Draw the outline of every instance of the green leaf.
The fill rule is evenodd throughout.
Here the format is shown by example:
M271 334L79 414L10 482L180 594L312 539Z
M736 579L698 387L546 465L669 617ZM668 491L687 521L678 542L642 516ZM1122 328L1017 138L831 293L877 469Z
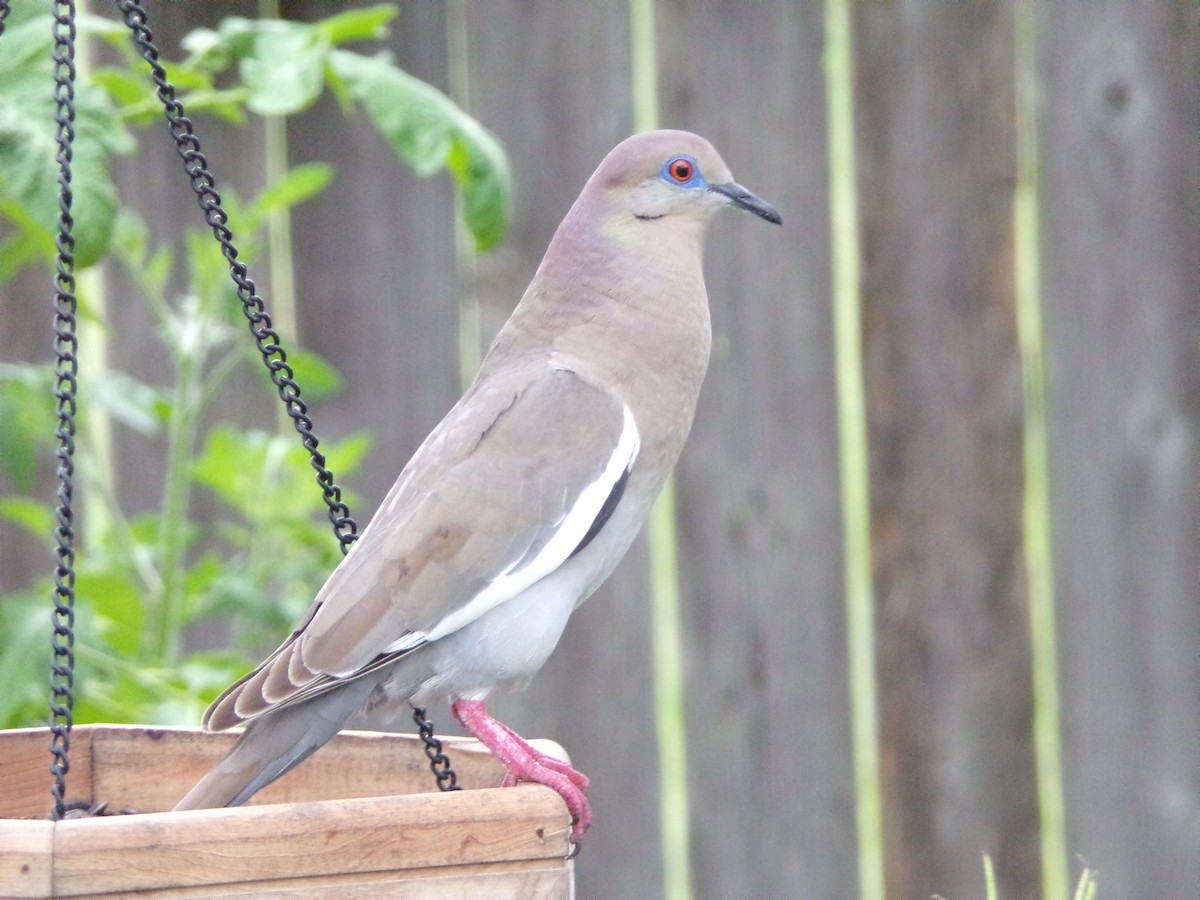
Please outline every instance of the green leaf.
M289 352L287 359L293 370L295 379L306 399L323 399L338 394L343 388L343 378L333 365L312 351L297 349Z
M5 53L0 54L0 208L22 231L30 230L21 224L26 218L42 231L56 228L58 190L53 97L50 89L52 70L49 53L50 37L48 21L39 17L4 34ZM112 155L131 151L134 142L117 117L103 91L81 82L75 92L76 115L72 165L73 207L76 265L81 268L95 263L106 250L117 205L110 169Z
M400 10L393 4L381 4L371 7L344 11L314 23L315 27L328 38L329 42L334 45L352 41L386 38L388 31L385 26L395 18Z
M463 198L463 213L466 224L475 238L477 249L482 252L491 249L502 239L505 232L511 201L511 181L505 155L498 141L473 119L462 124L462 133L456 137L447 162L457 182Z
M216 30L200 29L184 37L183 46L191 55L187 65L198 70L221 72L232 62L237 61L240 81L247 90L246 105L255 112L266 115L290 114L307 108L320 94L323 88L325 61L331 45L328 34L312 24L275 19L251 20L240 17L230 17L223 20Z
M323 88L325 63L330 47L328 39L311 26L277 20L265 20L257 23L259 31L253 46L253 52L240 60L239 71L242 82L251 91L246 104L252 111L265 115L287 115L304 110L316 100Z
M497 139L435 88L397 68L386 54L370 57L335 49L329 53L330 68L351 96L361 102L373 124L418 174L429 175L448 165L464 198L464 215L480 252L491 248L503 237L509 212L512 183L505 158Z
M224 423L212 429L204 449L193 465L193 478L238 511L250 523L297 521L307 523L323 510L319 489L315 482L307 450L291 435L272 435L256 430L243 431ZM341 478L353 471L371 444L367 434L356 434L337 442L324 441L319 445L334 472Z
M52 66L49 55L51 40L52 17L44 15L39 15L24 22L9 22L4 33L4 51L0 56L0 85L4 86L5 93L18 87L33 84L49 85Z
M82 556L77 575L76 588L79 620L86 621L119 656L126 659L133 659L140 650L145 621L145 614L142 598L128 573L104 566L94 570Z
M254 502L263 489L263 479L270 459L286 453L286 448L281 439L258 431L240 432L230 425L219 425L209 433L205 448L193 465L192 473L195 480L212 491L236 509L245 509L248 503Z
M203 28L194 30L183 38L181 45L191 56L186 65L190 69L220 72L241 57L249 54L254 44L256 29L254 20L234 16L222 20L217 30Z
M5 638L0 644L0 683L6 687L0 694L0 727L7 728L45 724L50 693L44 685L49 670L50 654L48 646L50 598L48 590L43 596L31 591L0 596L0 632Z
M153 91L147 79L136 74L129 70L109 66L97 69L90 74L90 81L103 88L111 99L121 106L129 106L142 103L153 96Z
M326 163L308 163L295 166L273 184L266 188L254 201L255 213L259 216L298 205L323 191L330 183L334 174L334 167Z
M24 497L0 497L0 518L10 521L36 537L45 538L51 533L55 523L55 516L51 509L45 504L32 498Z
M54 444L56 421L51 390L53 376L48 366L28 364L0 364L0 422L5 427L0 427L0 468L17 489L30 489L44 449Z
M368 432L364 431L351 434L337 442L322 443L322 448L325 452L328 467L337 474L339 478L343 478L359 470L362 460L370 450L373 443L373 436Z
M115 46L124 45L129 39L129 30L122 21L104 16L95 15L80 11L75 18L79 33L94 35L106 40Z
M40 260L47 259L53 254L53 244L48 232L42 234L29 230L19 230L17 234L4 241L0 241L0 285L4 284L27 266L35 264ZM6 212L6 205L0 201L0 213Z
M147 436L157 434L164 423L163 413L166 401L163 391L138 381L122 372L109 370L95 375L86 385L87 393L84 404L106 412L116 420Z

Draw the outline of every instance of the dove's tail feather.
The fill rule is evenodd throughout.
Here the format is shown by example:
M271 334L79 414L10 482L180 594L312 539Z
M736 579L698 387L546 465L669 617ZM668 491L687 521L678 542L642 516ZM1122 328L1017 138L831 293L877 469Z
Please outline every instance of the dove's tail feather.
M352 714L362 706L380 678L357 678L340 687L297 704L268 711L251 721L228 754L194 786L175 807L175 811L226 807L241 805L258 791L302 762L334 736Z

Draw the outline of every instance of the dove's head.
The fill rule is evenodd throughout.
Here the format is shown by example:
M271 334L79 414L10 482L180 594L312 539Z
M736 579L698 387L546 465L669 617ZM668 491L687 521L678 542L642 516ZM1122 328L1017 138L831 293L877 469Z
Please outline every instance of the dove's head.
M611 224L690 222L702 224L720 207L730 205L749 211L768 221L778 224L782 221L775 208L734 181L728 168L713 146L703 138L685 131L663 130L634 135L615 147L602 162L585 189L585 194L593 190L604 197Z

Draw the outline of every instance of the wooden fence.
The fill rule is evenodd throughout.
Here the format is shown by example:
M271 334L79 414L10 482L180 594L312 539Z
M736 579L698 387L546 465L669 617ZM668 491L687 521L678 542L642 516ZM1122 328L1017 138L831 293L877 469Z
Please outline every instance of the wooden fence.
M1027 582L1023 545L1023 408L1014 278L1015 84L1032 78L1040 156L1037 210L1047 383L1050 498L1068 847L1072 868L1097 868L1103 897L1193 897L1200 880L1200 465L1200 7L1186 0L1034 4L1038 55L1026 72L1015 67L1017 3L870 2L853 5L856 129L886 867L890 897L981 897L983 852L993 855L1003 897L1041 894ZM707 258L716 345L694 432L677 474L693 891L699 898L852 897L858 889L846 652L831 289L823 6L811 0L656 2L660 121L709 136L741 181L782 209L782 231L730 214L714 224ZM293 161L331 160L340 173L332 189L295 212L300 340L338 364L350 389L312 408L322 438L369 428L377 444L355 488L370 512L416 445L458 395L460 309L477 303L485 341L518 298L556 225L599 158L632 129L629 6L622 2L405 2L389 43L405 69L452 92L504 142L515 174L515 221L503 247L479 260L457 251L450 185L411 176L363 121L347 122L329 99L287 125ZM659 897L662 891L646 550L640 543L606 587L576 615L558 651L528 692L494 706L518 731L559 739L593 780L597 819L577 866L580 898ZM161 234L178 234L197 214L166 136L154 131L120 168L121 188ZM140 304L113 304L113 365L149 379L159 376ZM23 359L45 344L41 307L11 288L0 296L2 359ZM257 151L209 125L200 134L219 178L247 194L261 184ZM151 25L168 47L190 29L257 6L238 4L151 4ZM119 460L119 490L136 503L144 447L130 438ZM0 552L13 580L36 554L14 536ZM328 3L283 2L285 17L318 18ZM274 417L256 393L253 410L231 400L229 415Z

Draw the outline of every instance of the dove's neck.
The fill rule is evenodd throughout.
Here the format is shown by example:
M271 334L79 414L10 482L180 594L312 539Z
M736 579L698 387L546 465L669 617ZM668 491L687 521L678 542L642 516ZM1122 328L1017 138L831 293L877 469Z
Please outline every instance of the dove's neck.
M584 241L569 217L559 230L522 301L490 350L485 366L544 355L620 392L640 424L667 433L686 435L709 358L711 328L702 268L703 221L693 228L691 223L632 223L626 230L612 229ZM643 447L653 436L643 434Z

